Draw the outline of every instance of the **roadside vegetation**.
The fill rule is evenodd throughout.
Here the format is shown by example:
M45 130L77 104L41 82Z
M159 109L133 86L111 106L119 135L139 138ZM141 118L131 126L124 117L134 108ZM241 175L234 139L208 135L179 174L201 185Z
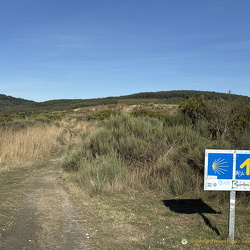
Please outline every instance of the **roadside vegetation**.
M193 98L179 104L179 108L171 111L163 105L142 105L134 107L130 112L116 112L98 111L93 113L91 122L96 128L93 133L87 130L81 136L81 143L70 146L63 159L62 166L66 172L65 179L72 191L81 196L83 191L87 195L79 205L81 209L88 207L93 208L88 211L91 225L95 225L92 233L97 245L101 244L106 249L112 249L107 246L112 245L113 249L123 249L129 248L140 249L148 248L159 249L168 249L182 246L180 242L183 237L192 240L194 244L187 246L188 249L204 249L204 245L196 242L208 239L214 249L247 249L249 244L236 244L226 243L228 236L228 192L203 192L204 158L204 152L206 148L217 149L250 149L249 139L250 127L249 103L240 101L218 100L208 100L203 97ZM249 205L250 197L248 192L237 192L236 241L247 239L249 230ZM169 208L164 206L164 201L179 200L193 201L196 212L182 204L183 213L174 213ZM204 214L199 211L199 199L214 209L213 213ZM108 114L104 120L103 113Z
M9 119L6 121L1 123L0 130L0 138L1 142L0 147L0 170L9 170L12 168L20 166L25 166L33 163L38 160L49 156L53 152L57 149L60 143L57 139L61 133L61 129L58 123L51 122L51 118L48 118L48 116L41 116L34 119L33 117L27 118L23 115L18 114L15 118Z
M75 181L81 186L89 190L90 195L96 195L107 192L114 192L131 189L144 189L174 195L181 195L192 192L200 193L203 188L204 152L206 148L223 149L250 149L249 137L250 129L250 106L246 103L226 101L222 99L210 101L201 97L193 98L181 103L178 110L171 114L154 106L149 109L135 107L131 113L125 113L106 109L92 113L90 118L98 121L98 130L94 133L89 133L85 131L80 144L70 147L63 160L62 166L64 170L75 173Z
M24 113L2 117L0 129L0 169L9 171L12 166L47 157L57 150L65 150L61 165L64 172L63 180L76 199L76 205L86 216L86 224L91 230L93 241L104 249L161 249L182 248L181 239L185 238L195 240L227 240L227 232L228 192L203 192L204 156L205 149L239 149L250 150L250 102L246 99L233 98L229 95L225 95L226 99L201 96L194 96L187 99L183 98L179 104L168 104L164 102L153 103L147 102L130 105L124 101L117 104L113 104L82 108L54 113L42 113L35 115L28 115ZM249 231L249 207L250 197L247 192L237 192L236 240L248 239ZM216 213L205 214L190 211L190 207L184 207L186 212L176 213L167 207L167 200L190 200L200 200L212 207ZM247 249L248 244L224 244L214 243L212 249ZM203 244L190 245L190 249L205 249ZM145 98L142 93L136 98Z

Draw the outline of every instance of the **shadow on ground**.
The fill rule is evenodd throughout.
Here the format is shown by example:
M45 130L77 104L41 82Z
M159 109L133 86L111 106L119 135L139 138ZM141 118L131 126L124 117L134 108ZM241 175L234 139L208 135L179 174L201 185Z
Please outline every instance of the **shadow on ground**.
M199 214L204 221L206 225L210 228L219 236L220 234L219 230L211 224L209 220L204 214L204 213L221 214L221 212L218 212L212 208L200 199L174 199L170 200L163 200L162 203L172 211L176 213L189 214L195 214L195 213Z

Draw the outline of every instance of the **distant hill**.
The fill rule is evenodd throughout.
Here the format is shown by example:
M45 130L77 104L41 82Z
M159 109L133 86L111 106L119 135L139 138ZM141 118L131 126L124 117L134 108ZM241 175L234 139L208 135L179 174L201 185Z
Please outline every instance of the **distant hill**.
M22 106L31 105L35 103L36 102L32 101L20 98L16 98L11 96L3 95L5 94L0 94L0 106L20 106L20 105Z
M143 92L120 97L120 98L124 97L125 98L156 98L163 99L178 98L187 99L191 97L199 97L203 94L205 98L210 99L218 99L222 98L225 99L232 98L230 99L235 99L242 98L240 99L250 100L250 97L246 96L223 93L208 91L203 91L185 90L171 90L173 91L169 91L149 92Z
M135 104L147 102L158 103L174 104L178 104L182 101L186 100L191 97L198 97L202 95L208 99L221 99L219 98L234 100L236 99L247 102L250 102L250 97L246 96L215 92L207 91L179 90L174 90L172 91L146 92L136 93L134 94L116 97L111 97L91 99L64 99L52 100L44 102L37 102L9 96L0 94L0 115L6 115L16 113L18 112L35 113L72 109L83 107L94 106L99 105L122 104Z

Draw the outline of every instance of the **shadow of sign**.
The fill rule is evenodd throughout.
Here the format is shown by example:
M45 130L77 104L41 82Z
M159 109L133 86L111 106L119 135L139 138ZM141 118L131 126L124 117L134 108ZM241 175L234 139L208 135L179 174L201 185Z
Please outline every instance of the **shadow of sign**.
M221 212L218 212L202 201L202 199L174 199L170 200L163 200L162 203L172 211L176 213L189 214L195 214L195 213L199 214L204 221L206 225L210 228L219 236L220 234L219 230L211 224L209 220L203 213L221 214Z

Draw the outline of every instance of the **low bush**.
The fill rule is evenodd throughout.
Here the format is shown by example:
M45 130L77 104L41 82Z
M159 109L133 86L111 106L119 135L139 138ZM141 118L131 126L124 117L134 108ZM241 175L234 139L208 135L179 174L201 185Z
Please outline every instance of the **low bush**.
M102 190L112 189L115 182L118 189L133 187L144 187L155 190L159 190L179 195L192 188L196 182L191 180L198 170L202 170L203 166L202 162L204 158L203 150L206 140L199 133L190 126L184 126L180 125L172 126L166 126L163 121L156 118L142 117L136 117L128 115L115 115L104 121L101 128L97 131L89 136L89 144L82 148L72 148L65 157L63 163L63 168L68 171L77 171L77 182L81 185L89 185L91 188L91 194L98 193Z
M132 116L139 117L139 116L146 117L158 118L159 119L164 120L166 116L164 113L158 111L154 111L145 109L138 109L140 110L136 110L131 113Z
M87 120L95 119L98 120L103 120L108 118L112 115L115 115L119 113L118 111L111 109L104 109L102 110L101 110L94 112L90 115L87 118Z
M163 129L163 123L157 119L140 117L136 118L128 115L121 115L117 116L112 116L109 120L105 121L102 128L95 134L90 138L90 146L93 154L98 155L104 155L109 154L110 151L114 151L120 155L126 161L131 164L135 164L137 162L152 162L156 154L161 151L161 146L162 140L160 139L164 136Z
M84 157L84 153L82 148L78 147L73 147L75 148L70 149L64 157L62 162L62 166L63 170L68 171L77 171L79 169L80 165L80 163L83 157Z
M84 187L89 190L89 194L92 196L102 193L106 191L118 191L124 188L123 183L125 175L126 165L120 157L114 153L110 154L101 156L94 158L84 158L79 161L80 165L79 171L78 171L76 176L76 180L79 185Z
M182 195L185 193L194 192L198 193L203 191L203 183L205 148L224 149L230 149L234 145L224 137L214 139L209 132L209 127L205 121L200 120L195 123L190 122L190 118L186 114L177 113L175 117L167 116L165 120L144 116L137 116L125 114L113 115L101 122L98 130L90 134L86 134L83 138L84 141L83 146L76 149L72 148L70 152L66 155L63 164L63 168L68 171L76 171L76 183L89 189L92 196L103 192L109 192L134 189L148 189L158 192L168 193L171 195Z

